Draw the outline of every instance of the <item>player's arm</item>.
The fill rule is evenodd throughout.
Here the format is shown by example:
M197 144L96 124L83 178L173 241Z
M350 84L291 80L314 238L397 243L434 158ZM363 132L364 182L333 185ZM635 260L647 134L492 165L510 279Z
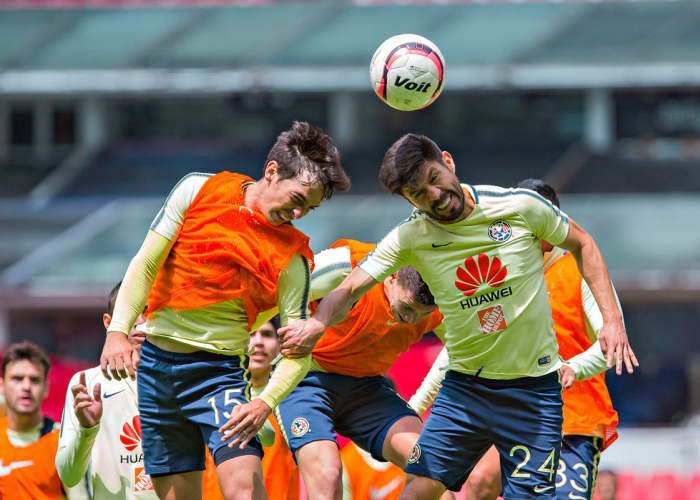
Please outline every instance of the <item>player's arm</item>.
M449 362L449 355L445 346L439 353L432 366L421 385L407 403L419 415L423 415L432 404L436 398L445 376L446 368Z
M297 322L279 330L283 355L290 352L290 348L299 343L316 342L327 328L336 324L345 318L354 305L366 292L393 272L410 263L403 261L400 243L402 236L399 225L380 241L374 251L370 252L362 262L352 270L339 286L325 296L313 317L304 322Z
M114 312L101 358L101 365L104 376L109 380L112 374L118 380L127 376L135 377L135 370L139 360L139 355L133 348L127 338L130 329L145 307L149 292L179 233L190 205L210 175L194 173L186 176L174 187L152 224L144 242L136 256L132 259L122 283L116 302Z
M565 372L566 368L562 367L562 383L565 388L570 387L574 381L586 380L607 370L607 361L601 349L600 344L597 338L604 325L602 314L589 287L584 280L581 285L581 293L583 310L585 315L586 322L586 326L590 339L595 342L585 351L577 355L566 361L564 366L570 368L573 376L567 376ZM621 312L621 307L616 295L616 302Z
M621 312L616 299L607 266L593 238L574 221L570 219L568 235L565 240L557 246L571 252L576 260L580 272L591 290L601 312L604 323L599 335L599 339L602 352L606 355L607 367L611 367L616 356L616 374L621 374L623 360L629 373L633 373L633 367L638 366L638 362L629 343L625 329Z
M282 353L286 355L293 353L297 346L308 345L314 346L327 327L334 325L346 317L352 308L353 304L359 300L364 294L377 284L376 280L359 267L355 267L341 284L321 301L315 315L306 321L295 322L279 330L281 341Z
M314 345L310 345L307 352L303 352L306 346L297 346L300 356L295 358L283 357L273 372L269 382L261 394L247 404L237 406L231 411L229 421L220 428L223 440L234 439L229 443L230 447L238 445L242 448L259 432L270 414L304 377L310 368L311 360L310 352ZM309 264L303 256L296 254L278 277L278 306L281 324L285 325L291 322L304 322L310 315L308 307L309 291L311 278Z
M118 380L128 377L135 378L135 370L138 364L139 356L128 339L128 333L146 304L149 292L159 271L166 259L174 242L150 229L148 234L138 253L131 261L124 278L115 305L114 314L107 333L107 337L101 358L101 366L104 376L110 380L112 375Z
M99 430L99 423L89 428L81 427L75 412L76 394L82 394L87 391L74 391L73 388L79 386L85 387L85 376L83 371L75 374L70 381L61 421L61 428L57 453L55 459L55 463L58 474L63 484L69 488L77 486L85 476L89 465L92 448Z
M322 251L314 256L314 269L311 274L310 295L310 302L318 300L324 297L339 285L352 269L350 250L346 247L339 247ZM279 307L276 307L260 314L256 320L255 324L251 330L254 331L272 319L275 315L279 313Z

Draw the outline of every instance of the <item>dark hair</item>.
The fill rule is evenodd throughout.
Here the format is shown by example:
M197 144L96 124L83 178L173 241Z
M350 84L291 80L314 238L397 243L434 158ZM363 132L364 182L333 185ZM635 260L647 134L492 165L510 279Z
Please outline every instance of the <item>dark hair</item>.
M119 281L110 292L108 298L108 304L107 311L110 316L113 316L114 309L116 301L116 299L122 283L122 281Z
M27 360L34 364L43 366L45 379L47 378L51 364L44 350L34 343L27 340L19 343L11 344L3 354L1 368L2 377L5 378L6 369L9 364L16 361Z
M554 206L558 207L560 206L558 197L555 189L550 185L544 181L539 179L530 178L522 181L516 184L515 188L523 188L531 190L539 194L546 199L551 202Z
M427 285L417 270L412 266L407 266L400 269L397 273L397 282L411 291L415 300L419 303L426 306L434 306L435 302L434 298Z
M308 173L313 183L317 183L322 187L325 199L329 199L334 190L347 191L351 185L350 180L340 164L340 156L336 147L332 145L332 138L321 129L313 127L309 123L295 121L290 129L281 133L268 154L266 165L272 161L277 162L279 179L283 180L298 177L304 172Z
M267 322L272 323L272 324L275 330L275 334L281 327L281 322L279 314L277 314Z
M435 142L425 136L413 134L407 134L402 137L389 148L385 155L380 169L379 178L383 187L392 194L402 194L405 186L415 187L417 175L427 162L437 162L445 166L442 156L442 152Z

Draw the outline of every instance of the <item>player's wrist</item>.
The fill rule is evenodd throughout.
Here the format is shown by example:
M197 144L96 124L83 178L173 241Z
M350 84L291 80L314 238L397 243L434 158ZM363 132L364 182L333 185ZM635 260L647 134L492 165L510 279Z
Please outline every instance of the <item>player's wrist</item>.
M126 332L118 329L110 329L106 331L106 334L109 338L110 334L120 334L123 336L128 337L129 333L127 330ZM114 337L116 335L110 335Z

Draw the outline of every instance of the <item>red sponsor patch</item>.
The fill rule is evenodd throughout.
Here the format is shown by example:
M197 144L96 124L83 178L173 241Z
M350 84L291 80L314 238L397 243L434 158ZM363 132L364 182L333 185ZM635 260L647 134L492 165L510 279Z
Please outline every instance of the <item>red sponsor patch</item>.
M154 488L150 475L148 475L143 467L136 467L135 472L134 491L137 492L152 490L154 490Z
M506 320L501 305L497 305L479 311L477 312L480 322L483 335L501 331L507 328Z

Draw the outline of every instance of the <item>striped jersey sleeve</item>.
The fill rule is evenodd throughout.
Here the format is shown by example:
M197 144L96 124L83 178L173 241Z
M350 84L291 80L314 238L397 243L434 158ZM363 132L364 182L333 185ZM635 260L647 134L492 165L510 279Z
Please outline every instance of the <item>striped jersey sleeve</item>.
M215 174L205 173L189 173L179 181L171 191L149 228L171 241L176 238L184 221L187 211L201 188L208 179Z
M304 257L299 254L295 254L280 275L278 281L278 306L280 313L281 326L285 326L293 321L309 319L310 315L309 309L311 277L309 262Z

